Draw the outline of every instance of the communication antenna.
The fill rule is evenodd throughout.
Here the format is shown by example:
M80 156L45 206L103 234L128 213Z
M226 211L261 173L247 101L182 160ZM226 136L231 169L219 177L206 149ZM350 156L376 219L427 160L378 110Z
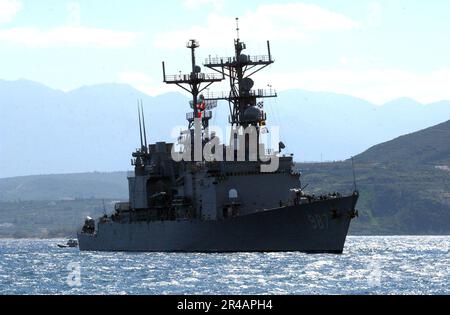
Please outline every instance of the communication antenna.
M199 103L201 93L214 83L219 82L225 79L224 69L222 65L220 65L221 71L217 71L221 74L213 73L206 74L201 72L201 68L196 64L196 49L201 46L198 41L194 39L191 39L187 42L186 47L191 50L192 67L191 72L187 74L171 75L166 75L165 66L165 62L162 63L163 71L163 79L164 83L177 85L192 95L192 112L187 115L186 117L189 123L189 130L193 127L196 119L200 119L204 129L207 129L209 121L212 117L212 113L199 105L203 104L203 100Z
M139 105L139 99L138 101L138 113L139 121L140 137L141 147L142 149L144 145L143 141L142 128L141 117Z
M357 189L356 176L354 162L354 158L352 155L351 159L352 165L353 178L354 192L355 192L359 191Z
M236 25L237 39L241 38L240 37L239 32L240 31L239 24L239 19L240 18L236 17Z
M143 109L143 103L142 99L140 100L141 106L142 120L143 126L144 138L145 150L147 151L148 146L147 142L146 129L145 121L145 117Z

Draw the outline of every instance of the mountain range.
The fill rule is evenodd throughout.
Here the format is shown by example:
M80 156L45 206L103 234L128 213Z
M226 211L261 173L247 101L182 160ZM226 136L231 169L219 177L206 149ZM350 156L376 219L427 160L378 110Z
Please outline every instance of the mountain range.
M38 174L76 173L97 171L108 172L129 169L130 154L139 144L139 136L136 105L137 99L143 99L150 142L165 140L174 141L177 132L185 126L185 113L189 111L188 98L181 93L168 93L153 98L127 85L117 84L108 84L84 87L68 92L59 91L31 81L19 80L15 81L0 81L0 178ZM269 129L275 125L280 126L281 139L287 146L286 150L295 154L295 160L299 162L344 160L373 146L399 136L441 123L450 118L450 101L445 101L424 105L410 99L399 99L382 106L378 106L354 97L331 93L290 90L279 93L278 99L268 99L265 103L265 110L269 117ZM228 122L228 104L220 104L216 111L212 124Z

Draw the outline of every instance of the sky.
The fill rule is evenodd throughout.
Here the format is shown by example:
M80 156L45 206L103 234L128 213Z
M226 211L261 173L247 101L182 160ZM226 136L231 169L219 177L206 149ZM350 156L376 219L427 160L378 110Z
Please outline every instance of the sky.
M256 88L271 85L279 91L290 89L334 92L356 96L380 105L397 98L408 97L423 103L430 103L450 98L450 18L450 0L378 0L265 1L261 0L173 0L159 1L137 0L82 0L76 1L54 0L0 0L0 79L7 80L27 79L39 82L56 89L68 91L82 86L106 83L126 83L150 95L157 95L175 89L162 83L161 61L165 60L168 73L189 72L189 51L184 44L191 38L199 39L201 45L198 51L199 63L209 56L231 56L233 52L233 40L236 36L235 16L240 18L240 37L247 45L247 54L254 55L266 54L266 41L270 40L276 63L256 78Z

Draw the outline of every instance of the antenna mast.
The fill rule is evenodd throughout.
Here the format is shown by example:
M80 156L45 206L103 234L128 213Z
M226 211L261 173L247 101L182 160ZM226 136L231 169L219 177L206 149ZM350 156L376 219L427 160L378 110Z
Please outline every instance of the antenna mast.
M146 132L145 117L143 109L143 102L141 98L140 102L141 106L142 120L144 136L145 152L147 152L148 148Z
M145 148L144 147L142 131L141 115L140 111L139 100L138 101L138 111L139 123L140 135L141 149Z
M215 101L224 100L229 102L230 108L230 116L229 121L232 126L242 126L246 127L250 125L257 126L265 126L266 114L262 111L263 103L257 99L272 97L277 97L276 91L272 89L268 90L261 89L253 90L254 82L250 77L270 65L274 63L270 49L270 42L267 40L267 48L268 54L261 56L252 56L243 54L242 51L246 49L246 44L240 41L239 34L239 18L236 18L236 25L237 37L234 42L235 52L235 56L222 58L209 58L205 61L204 66L219 73L224 77L228 77L231 89L231 92L213 93L208 93L205 99L208 101Z
M200 93L201 93L215 82L219 82L225 79L224 74L219 75L214 73L210 74L201 73L201 68L196 63L196 59L195 50L200 46L198 40L192 39L187 42L186 47L191 50L192 69L190 74L166 75L165 67L165 63L162 61L163 73L163 81L168 84L174 84L180 87L192 95L192 104L193 112L187 114L187 119L189 123L189 129L193 127L195 118L201 119L203 127L207 128L209 124L209 120L213 117L211 111L205 111L204 99ZM207 84L203 86L202 84Z

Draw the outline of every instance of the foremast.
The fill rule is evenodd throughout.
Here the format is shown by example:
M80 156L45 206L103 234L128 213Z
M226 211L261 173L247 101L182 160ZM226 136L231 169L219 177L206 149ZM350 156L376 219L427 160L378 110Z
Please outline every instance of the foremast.
M201 119L203 128L207 128L209 124L209 120L212 118L212 114L209 110L205 112L205 104L203 98L200 98L200 94L206 89L214 83L220 82L226 78L223 74L212 73L206 74L201 72L201 68L197 64L195 51L200 45L198 41L194 39L190 39L185 46L191 50L191 61L192 69L189 74L185 74L173 75L166 75L165 62L162 62L163 72L163 81L167 84L175 84L192 95L191 105L193 112L187 114L187 119L189 123L189 130L193 127L196 118Z

